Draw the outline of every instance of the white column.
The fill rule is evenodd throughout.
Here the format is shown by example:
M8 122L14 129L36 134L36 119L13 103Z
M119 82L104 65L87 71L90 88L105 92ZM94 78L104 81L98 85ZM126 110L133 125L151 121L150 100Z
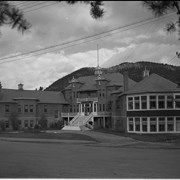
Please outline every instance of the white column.
M81 111L80 106L80 102L78 105L78 113L82 112Z
M80 111L82 114L82 103L80 103Z
M94 114L94 101L92 104L92 111Z

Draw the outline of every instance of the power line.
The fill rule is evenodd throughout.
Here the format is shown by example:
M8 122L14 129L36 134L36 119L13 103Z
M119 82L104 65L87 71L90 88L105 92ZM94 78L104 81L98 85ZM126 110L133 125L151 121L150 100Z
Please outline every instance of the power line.
M12 3L13 3L15 4L14 5L18 6L19 5L29 3L26 1L22 2L21 0L21 3L14 3L15 2L18 2L16 1L12 1ZM30 0L30 2L31 2L31 1Z
M154 27L152 26L150 28L149 27L151 24L149 24L149 26L146 27L147 30L146 33L144 35L150 32L153 30L155 31L156 29L158 29L161 23L162 23L162 21L158 25L154 26ZM122 60L123 63L125 59L129 59L137 49L139 47L139 44L138 47L132 49L132 51L129 54L128 56L127 55ZM152 23L151 21L150 23ZM154 28L154 27L156 27ZM164 22L163 22L164 23ZM153 28L152 27L153 27Z
M44 1L46 2L42 1L44 2L34 3L36 4L31 4L30 6L24 7L22 9L23 11L27 9L30 9L37 6L48 2ZM19 6L18 8L20 8Z
M38 8L26 11L24 12L27 13L33 11L38 10L42 8L43 8L57 4L59 2L56 2L51 4L43 6L42 6Z
M51 2L52 1L42 1L36 2L38 1L31 1L33 2L29 1L31 2L26 2L18 4L20 5L19 7L16 3L15 6L17 6L18 9L20 9L25 13L37 10L43 8L48 7L46 6L51 6L60 2L54 2L54 3L42 6L40 6L40 5ZM36 7L38 8L35 8ZM24 11L25 10L27 11Z
M174 60L177 56L176 55L168 61L167 64Z
M24 4L16 7L18 7L18 8L23 10L27 8L31 8L32 4L34 8L34 5L42 4L42 1L38 1L37 3L37 1L33 2L29 1L31 2L27 2Z
M138 24L137 26L133 27L131 27L128 29L127 29L120 31L120 32L129 30L129 29L133 29L137 27L141 26L148 23L153 22L166 17L167 16L173 15L175 13L171 13L169 14L164 16L160 18L150 18L143 20L142 20L138 22L132 23L128 25L123 26L113 29L109 30L105 32L99 33L98 34L85 37L63 43L54 45L44 48L28 52L20 54L21 55L15 55L8 57L0 58L0 61L7 59L9 59L22 56L25 55L31 54L34 53L41 51L47 50L53 48L60 46L62 46L70 44L75 42L78 41L86 40L87 39L96 37L96 39L89 40L92 41L103 38L109 36L114 35L112 34L120 33L118 32L113 32L124 28L126 28L130 26ZM104 35L102 34L106 34L107 35L105 35L101 37L97 37L97 36ZM106 33L110 33L111 31L111 34L108 34ZM88 42L86 41L84 42L82 43L84 43ZM147 22L148 21L149 21L151 22ZM139 24L142 23L144 24ZM81 42L80 44L82 44ZM7 62L6 60L5 62Z

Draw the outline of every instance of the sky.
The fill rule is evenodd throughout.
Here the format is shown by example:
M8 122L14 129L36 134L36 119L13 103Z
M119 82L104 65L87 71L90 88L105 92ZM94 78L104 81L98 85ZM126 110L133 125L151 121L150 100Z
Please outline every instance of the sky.
M23 34L15 29L11 29L10 26L0 26L0 82L4 88L17 89L19 83L24 83L24 89L33 90L40 87L46 88L57 80L70 73L83 67L97 67L97 43L99 48L99 62L101 67L110 67L125 62L152 61L150 62L166 63L178 66L180 65L180 61L177 57L171 60L179 49L179 41L176 33L169 34L164 30L166 23L175 20L177 15L173 14L158 19L154 19L151 23L147 20L145 24L140 24L130 25L155 16L144 7L140 1L105 1L103 6L105 11L103 18L96 20L91 17L88 4L78 3L74 5L69 5L64 2L33 2L14 1L13 3L22 10L27 21L31 23L32 27L28 31ZM24 54L44 48L47 50L31 54ZM91 36L101 34L93 39L86 39ZM49 46L59 45L55 48L47 49ZM115 31L109 31L116 28L119 29ZM76 40L84 38L80 42ZM13 58L7 58L10 56L16 56ZM125 26L127 28L121 28ZM65 45L61 44L69 43Z

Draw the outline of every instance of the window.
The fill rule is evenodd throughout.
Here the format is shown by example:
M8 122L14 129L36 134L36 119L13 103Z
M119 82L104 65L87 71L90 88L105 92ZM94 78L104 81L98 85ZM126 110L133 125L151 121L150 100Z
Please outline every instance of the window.
M34 108L34 106L32 105L30 105L30 112L33 112Z
M150 131L152 132L156 132L157 130L157 123L156 125L157 121L156 123L156 118L150 118Z
M141 109L147 109L147 96L141 96Z
M101 97L101 90L99 90L99 97Z
M133 97L128 97L128 110L132 110L133 108Z
M140 131L140 118L135 118L135 131Z
M111 111L112 107L112 101L108 101L107 107L107 111Z
M28 127L28 120L25 120L24 123L24 127Z
M34 125L34 121L32 120L30 120L30 127L32 128Z
M9 128L9 121L5 121L5 124L6 128Z
M176 117L176 131L180 131L180 117Z
M5 112L10 112L9 105L5 105Z
M24 112L28 112L28 105L24 105Z
M158 123L159 127L159 132L164 132L165 130L165 118L163 117L159 117L159 125Z
M21 127L21 120L18 121L18 122Z
M173 131L174 129L174 118L172 117L168 117L167 120L167 131Z
M18 105L18 112L21 113L21 105Z
M104 90L105 92L104 88L103 91L102 96L105 97L105 93Z
M116 102L116 109L120 109L120 99L117 99Z
M156 109L156 96L150 96L150 109Z
M54 118L58 118L59 111L57 110L55 110L54 113Z
M47 113L47 105L44 105L44 113Z
M99 104L99 111L101 111L101 104Z
M134 98L135 100L135 109L140 109L140 97L136 97Z
M134 129L133 118L128 118L129 122L129 131L134 131Z
M143 132L147 132L147 118L142 118L142 130Z
M105 104L103 104L103 111L105 111Z
M175 104L176 108L180 108L180 95L175 95Z
M158 108L160 109L164 109L165 107L165 96L161 95L162 96L158 96Z
M167 109L172 109L173 107L173 96L169 95L167 97Z

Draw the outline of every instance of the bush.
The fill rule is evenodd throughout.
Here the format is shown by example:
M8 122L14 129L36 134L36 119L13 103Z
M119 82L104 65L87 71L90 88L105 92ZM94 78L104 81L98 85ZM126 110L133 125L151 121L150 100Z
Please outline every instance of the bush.
M50 129L61 129L65 126L64 125L63 121L59 121L55 122L52 122L50 125Z
M9 120L11 123L13 130L19 130L19 121L17 113L14 112L10 114L9 119Z
M37 129L35 130L40 129L39 125L37 124L35 124L34 129Z
M44 114L43 114L40 119L38 123L39 127L39 128L44 129L48 128L47 127L47 120Z
M6 124L4 120L1 120L0 123L1 130L4 131L6 130Z

